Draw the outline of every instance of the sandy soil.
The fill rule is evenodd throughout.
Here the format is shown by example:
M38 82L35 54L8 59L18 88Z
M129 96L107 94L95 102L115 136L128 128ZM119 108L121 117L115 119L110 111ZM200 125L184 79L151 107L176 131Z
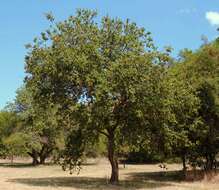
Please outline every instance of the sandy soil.
M0 159L0 190L77 190L81 189L86 190L94 190L98 189L107 190L117 189L144 190L142 189L149 190L219 190L219 178L215 177L212 181L205 180L193 182L189 182L181 181L179 176L180 165L175 164L167 165L168 170L162 169L157 165L127 165L124 169L122 164L120 167L120 184L116 186L108 184L110 173L110 167L107 161L102 159L99 159L91 162L83 167L79 175L75 174L69 176L69 172L65 172L58 166L51 165L34 167L21 163L25 160L21 161L17 160L14 166L9 165L4 161Z

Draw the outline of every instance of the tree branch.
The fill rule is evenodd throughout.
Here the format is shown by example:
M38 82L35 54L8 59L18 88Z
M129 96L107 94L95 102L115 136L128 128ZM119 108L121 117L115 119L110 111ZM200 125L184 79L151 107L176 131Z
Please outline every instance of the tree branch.
M97 130L98 132L106 136L107 137L109 137L109 133L108 135L106 132L99 130Z

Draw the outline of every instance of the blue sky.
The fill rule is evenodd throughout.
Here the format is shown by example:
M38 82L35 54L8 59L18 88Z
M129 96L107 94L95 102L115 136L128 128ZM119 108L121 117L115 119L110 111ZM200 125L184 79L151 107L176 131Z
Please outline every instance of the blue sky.
M174 49L175 56L179 50L186 47L193 49L199 47L201 43L201 35L207 36L210 40L214 39L217 35L216 29L219 24L219 1L213 0L204 1L196 0L139 0L2 0L0 3L0 86L0 108L3 108L7 102L13 100L16 89L22 85L24 75L24 57L26 53L24 45L32 41L33 38L48 27L48 23L44 17L44 13L51 11L59 21L74 13L77 8L87 8L97 10L101 16L108 14L113 17L128 18L137 23L138 25L146 28L146 30L151 31L157 46L162 47L166 45L171 45Z

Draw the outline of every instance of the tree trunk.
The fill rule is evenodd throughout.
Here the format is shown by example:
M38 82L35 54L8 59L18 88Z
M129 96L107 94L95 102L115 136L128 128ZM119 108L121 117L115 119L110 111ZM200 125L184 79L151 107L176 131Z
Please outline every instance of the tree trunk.
M38 154L36 150L32 149L32 152L27 152L29 156L30 155L32 158L32 165L36 166L37 165L39 164L38 158Z
M32 165L34 166L39 165L39 162L37 158L35 157L33 157Z
M111 169L111 174L110 183L115 184L119 182L119 172L118 161L117 157L115 153L115 149L114 134L113 132L109 132L108 141L108 158L110 162L112 170Z
M187 169L186 164L186 158L184 153L182 156L183 170L183 172L186 172Z
M205 171L205 178L206 176L208 180L210 180L217 174L216 167L216 159L214 154L208 153L210 154L206 154L206 162L204 167Z
M33 157L33 162L32 163L34 166L39 164L37 151L33 150L33 155L32 159Z
M45 151L46 147L44 146L43 146L39 154L40 162L40 164L45 164L46 156L46 152L45 154L46 149Z
M43 164L41 165L45 164L46 158L45 156L40 156L40 164Z
M11 158L11 164L13 164L14 160L14 155L12 153Z
M53 148L49 148L48 146L44 145L42 148L42 149L39 154L40 160L40 164L45 164L46 159L47 159L52 152L53 150Z
M214 169L215 168L214 164L215 166L215 160L216 160L214 155L212 154L207 154L206 157L206 164L205 169L206 171L210 171Z

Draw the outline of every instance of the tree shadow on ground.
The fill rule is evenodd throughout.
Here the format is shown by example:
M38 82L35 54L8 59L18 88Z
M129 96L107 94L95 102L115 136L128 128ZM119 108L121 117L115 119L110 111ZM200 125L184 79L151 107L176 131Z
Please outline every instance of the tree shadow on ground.
M134 190L142 188L147 189L155 189L160 187L171 186L172 184L165 182L150 181L138 180L121 180L119 184L115 185L113 185L109 184L107 179L101 178L81 177L50 177L46 178L21 178L11 179L7 182L11 182L24 184L32 186L45 187L58 187L71 187L73 188L94 190L98 189L107 190L113 189L120 190L126 190L124 189Z
M17 162L13 163L6 162L4 163L0 163L0 167L11 168L26 168L30 167L29 168L33 167L42 166L52 166L56 165L54 166L58 165L56 163L52 163L48 162L42 165L37 165L35 166L31 163L15 163ZM82 164L82 166L92 166L97 164L95 163L86 163Z
M34 166L30 163L0 163L0 167L11 168L23 168L34 167L36 166Z
M144 172L128 173L127 176L128 176L127 179L136 180L143 180L141 181L148 180L164 182L172 183L177 182L181 182L185 181L187 182L200 181L206 178L207 179L211 180L213 178L218 174L218 171L214 171L207 173L205 171L201 170L190 170L185 173L182 171L170 171L152 172Z
M184 180L185 178L185 176L183 172L181 171L163 171L159 172L138 172L125 174L129 177L126 178L133 180L139 180L143 181L148 180L164 182L179 182Z

